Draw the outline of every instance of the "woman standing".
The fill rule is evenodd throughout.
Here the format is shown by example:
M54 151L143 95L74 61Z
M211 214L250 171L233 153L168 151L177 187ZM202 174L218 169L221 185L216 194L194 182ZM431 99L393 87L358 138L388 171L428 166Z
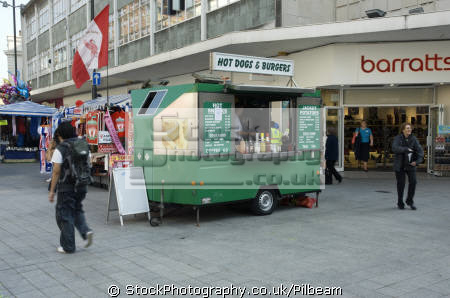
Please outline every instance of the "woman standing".
M339 152L338 139L335 134L335 130L332 126L327 129L327 135L325 155L326 163L325 180L325 184L332 184L332 176L341 183L342 179L341 175L337 172L334 166L339 157Z
M394 138L392 146L392 149L395 154L394 161L394 170L396 175L398 198L398 209L404 209L403 196L405 185L405 175L408 175L408 183L409 183L406 203L412 210L416 210L413 199L414 197L416 185L416 168L424 159L424 153L422 148L416 137L412 135L412 128L410 123L404 123L401 127L401 133Z
M355 132L356 137L360 136L359 156L357 158L358 160L363 162L363 168L366 173L368 170L367 165L369 158L369 154L370 146L373 146L373 136L372 131L371 129L367 127L367 122L364 120L362 120L359 128L356 129Z

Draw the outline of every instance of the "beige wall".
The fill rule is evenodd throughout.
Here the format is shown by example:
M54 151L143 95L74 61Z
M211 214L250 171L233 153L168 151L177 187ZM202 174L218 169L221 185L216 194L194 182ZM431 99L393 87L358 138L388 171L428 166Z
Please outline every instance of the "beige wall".
M437 104L443 104L444 106L444 124L449 125L450 123L450 85L446 85L437 88Z

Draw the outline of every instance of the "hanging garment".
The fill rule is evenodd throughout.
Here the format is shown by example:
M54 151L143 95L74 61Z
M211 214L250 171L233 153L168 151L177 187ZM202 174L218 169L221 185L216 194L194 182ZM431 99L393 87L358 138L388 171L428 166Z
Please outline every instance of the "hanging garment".
M121 138L125 137L125 112L123 111L119 111L112 114L111 117L114 123L115 128L120 139Z
M29 128L29 132L31 136L35 138L35 137L39 137L38 130L38 126L40 125L41 121L41 117L31 117L30 125Z
M17 117L17 129L18 133L24 135L26 134L26 130L25 119L24 117Z

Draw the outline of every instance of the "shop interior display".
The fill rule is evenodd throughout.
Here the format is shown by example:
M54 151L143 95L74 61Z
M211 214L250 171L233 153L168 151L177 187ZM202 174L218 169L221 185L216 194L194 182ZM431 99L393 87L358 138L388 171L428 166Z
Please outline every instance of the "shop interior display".
M442 134L435 138L434 147L434 165L433 169L435 174L439 176L450 176L450 134Z
M372 130L374 142L373 146L370 151L370 158L368 164L369 168L391 169L393 161L393 155L391 146L394 137L399 134L402 123L407 122L411 123L413 127L413 133L417 138L424 150L425 156L425 162L427 159L427 150L426 141L428 133L428 124L429 118L428 111L428 107L364 107L362 108L346 108L344 120L345 164L345 168L350 169L359 167L359 163L355 159L351 141L355 130L360 127L360 123L363 119L367 121L368 127ZM419 166L421 168L426 168L426 162Z

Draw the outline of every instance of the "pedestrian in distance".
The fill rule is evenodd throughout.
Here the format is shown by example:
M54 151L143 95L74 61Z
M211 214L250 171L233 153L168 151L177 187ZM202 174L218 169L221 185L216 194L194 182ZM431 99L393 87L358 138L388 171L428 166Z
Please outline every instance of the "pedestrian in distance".
M403 195L404 193L406 174L408 177L408 194L405 202L412 210L416 210L414 203L414 196L417 182L416 175L416 169L419 164L423 162L424 158L424 153L422 148L416 137L412 133L412 126L408 123L403 123L401 127L401 132L393 139L392 149L395 155L394 158L394 167L397 183L398 200L397 205L399 209L404 209Z
M359 128L356 129L354 133L354 137L352 141L355 145L355 155L356 159L363 163L363 168L366 173L368 171L367 164L369 159L369 155L370 147L373 146L373 134L371 129L367 127L367 122L364 120L362 120ZM359 140L355 141L356 138L359 138Z
M339 150L338 139L336 136L336 132L334 127L327 127L327 135L325 155L326 164L325 177L325 184L332 184L332 176L334 176L336 180L340 183L342 182L342 178L340 174L336 171L335 166L336 161L339 159Z
M74 226L78 230L85 242L85 247L89 247L92 243L93 239L93 232L87 225L83 209L82 202L85 199L87 191L87 185L91 182L90 169L91 165L90 160L89 146L84 138L76 137L74 129L70 122L63 122L58 127L55 133L58 136L60 143L56 148L52 157L53 169L52 178L48 198L52 204L54 201L55 192L57 189L56 217L56 221L60 231L60 246L56 248L58 253L71 253L75 252L75 239Z
M59 139L57 136L56 131L47 151L46 152L45 157L47 162L51 162L51 161L54 151L59 143ZM51 182L51 176L45 181L49 183ZM50 183L49 185L49 190L50 188Z

